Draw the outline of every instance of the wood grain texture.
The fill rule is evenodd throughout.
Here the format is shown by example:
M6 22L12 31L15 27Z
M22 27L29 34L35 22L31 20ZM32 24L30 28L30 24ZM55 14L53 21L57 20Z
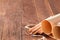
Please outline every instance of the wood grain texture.
M36 38L32 37L29 35L28 34L25 29L24 26L30 24L34 24L38 23L38 19L36 14L36 10L34 5L33 0L23 0L23 9L24 11L22 19L22 27L23 25L22 30L22 40L36 40Z
M1 18L0 25L0 40L21 40L21 17L23 16L21 16L23 12L22 7L22 1L20 0L2 0L0 1L1 3L0 2L1 7L0 7L2 11L1 11L0 15L1 17L0 20ZM3 15L3 13L4 13L4 14ZM2 17L3 17L3 18L2 19Z
M28 33L26 32L26 29L24 28L24 26L29 24L38 24L40 21L50 16L50 15L53 15L56 14L60 12L60 8L59 9L60 5L59 4L60 4L59 0L56 1L56 0L53 0L53 1L52 0L0 0L0 40L37 40L38 39L40 40L40 37L32 37L32 36L28 35ZM58 4L58 5L57 5Z
M50 4L51 8L52 9L54 14L60 13L60 0L55 1L57 0L48 0Z
M37 15L40 21L40 18L42 20L50 16L51 15L52 16L53 15L53 11L52 11L49 3L48 0L35 0L33 1L37 12ZM44 14L44 15L43 16L43 14Z

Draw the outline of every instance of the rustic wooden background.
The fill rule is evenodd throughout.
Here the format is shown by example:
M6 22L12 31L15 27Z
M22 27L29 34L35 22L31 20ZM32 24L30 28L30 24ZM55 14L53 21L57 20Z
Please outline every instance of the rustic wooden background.
M60 0L0 0L0 40L38 40L39 37L32 37L29 35L28 34L25 30L24 26L28 24L36 24L40 22L42 20L50 16L51 15L52 15L56 14L60 12Z

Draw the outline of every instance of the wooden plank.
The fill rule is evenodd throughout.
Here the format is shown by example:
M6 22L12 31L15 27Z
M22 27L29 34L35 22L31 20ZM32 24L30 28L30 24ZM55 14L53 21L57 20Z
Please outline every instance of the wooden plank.
M27 33L25 28L23 27L26 25L31 24L35 24L39 22L36 14L36 10L34 5L33 0L23 0L23 9L24 11L22 19L22 40L36 40L36 38L35 38L30 35L27 34L29 33Z
M23 12L23 10L22 10L22 3L21 0L18 0L16 1L16 0L3 0L1 1L2 8L4 11L5 12L5 15L3 16L4 17L4 26L2 26L3 23L0 25L0 28L3 27L2 29L0 29L0 32L2 31L2 37L1 37L1 40L21 40L21 16ZM1 19L2 22L3 20ZM1 34L1 33L0 33ZM1 36L1 35L0 36Z
M25 24L29 24L27 23L28 22L30 23L31 22L31 23L36 23L36 21L38 21L38 19L36 15L36 10L34 6L34 4L32 0L23 0L23 7L24 9L23 10L24 10L23 17L25 17L25 18L23 18L22 22L24 24L25 23ZM26 19L25 18L26 18ZM25 19L25 20L24 19ZM33 20L34 20L34 21ZM25 22L26 21L26 22ZM33 21L33 22L32 22Z
M5 10L2 4L2 0L0 0L0 40L2 40L3 31L4 23L5 17L4 19L5 11Z

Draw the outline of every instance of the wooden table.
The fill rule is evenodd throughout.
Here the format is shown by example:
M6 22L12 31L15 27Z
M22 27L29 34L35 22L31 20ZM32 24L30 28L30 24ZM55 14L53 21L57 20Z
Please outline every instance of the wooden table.
M59 6L60 2L59 0L56 1L56 0L51 1L53 0L0 0L0 40L38 40L39 39L40 40L40 37L33 37L29 35L28 34L25 30L24 26L28 25L29 24L37 24L42 20L50 16L51 15L53 15L60 12L60 4ZM57 6L57 4L58 4L58 5Z

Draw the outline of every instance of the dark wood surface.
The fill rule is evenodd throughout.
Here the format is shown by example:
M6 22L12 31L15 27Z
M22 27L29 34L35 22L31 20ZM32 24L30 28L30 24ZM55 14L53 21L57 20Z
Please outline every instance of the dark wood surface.
M53 15L60 12L60 0L52 0L54 1L50 0L0 0L0 40L35 40L39 39L40 40L40 37L33 37L29 35L28 34L25 29L24 26L28 25L29 24L37 24L42 20L50 16L51 15Z

